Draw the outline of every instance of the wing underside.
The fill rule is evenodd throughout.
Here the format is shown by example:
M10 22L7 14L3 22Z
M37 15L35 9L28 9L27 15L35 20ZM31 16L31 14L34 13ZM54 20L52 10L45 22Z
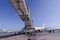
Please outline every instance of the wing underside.
M31 29L32 27L32 23L30 18L30 14L29 13L26 5L25 0L10 0L11 3L18 13L19 17L21 18L25 25L26 29Z

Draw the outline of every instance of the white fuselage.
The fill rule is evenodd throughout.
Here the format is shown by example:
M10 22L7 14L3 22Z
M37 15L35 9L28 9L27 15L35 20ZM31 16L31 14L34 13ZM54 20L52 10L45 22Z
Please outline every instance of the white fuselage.
M43 32L44 31L44 27L34 27L36 32L37 31Z

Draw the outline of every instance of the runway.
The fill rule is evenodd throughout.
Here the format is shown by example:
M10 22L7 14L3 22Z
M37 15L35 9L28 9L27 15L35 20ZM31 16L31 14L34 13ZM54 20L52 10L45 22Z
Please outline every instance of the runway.
M48 32L36 33L36 36L32 36L30 37L26 35L19 35L13 36L6 38L8 37L4 38L0 38L0 40L28 40L28 38L31 38L33 40L60 40L60 32L58 31L56 31L53 33L54 32L50 33Z

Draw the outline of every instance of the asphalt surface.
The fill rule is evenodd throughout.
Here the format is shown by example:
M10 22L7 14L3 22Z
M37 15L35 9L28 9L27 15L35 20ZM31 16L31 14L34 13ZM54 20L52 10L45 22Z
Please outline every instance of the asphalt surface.
M0 40L28 40L28 39L31 39L31 40L60 40L60 31L55 31L54 33L52 32L52 33L49 33L49 32L36 33L36 35L35 36L32 36L31 37L27 35L16 35L16 36L11 36L11 37L3 37L3 38L0 38ZM0 34L1 35L1 34ZM0 37L1 37L1 36Z

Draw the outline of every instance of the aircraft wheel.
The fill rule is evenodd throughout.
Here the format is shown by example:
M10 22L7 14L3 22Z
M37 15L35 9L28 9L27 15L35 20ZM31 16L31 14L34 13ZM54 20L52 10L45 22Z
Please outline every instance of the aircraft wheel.
M54 30L53 31L54 33Z
M37 32L40 32L40 30L37 30Z
M27 35L29 35L29 32L24 33Z

